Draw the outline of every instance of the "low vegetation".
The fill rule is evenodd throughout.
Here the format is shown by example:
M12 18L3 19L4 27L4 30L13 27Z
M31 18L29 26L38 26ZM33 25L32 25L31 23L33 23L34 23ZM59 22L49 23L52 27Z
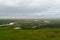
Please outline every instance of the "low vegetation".
M0 24L0 25L4 25L5 26L0 26L0 40L60 40L60 22L55 20L49 20L52 22L44 23L48 21L42 22L45 20L41 20L37 22L32 21L34 20L29 20L29 22L27 23L24 22L28 22L23 20L18 21L20 20L16 20L12 21L14 20L8 20L10 21L5 20L5 22L2 20L0 20L0 22L3 22L1 23ZM5 25L10 23L13 22L16 24L10 25ZM16 29L16 27L20 28L19 27L22 29ZM17 23L15 23L15 22L16 22ZM30 22L31 22L31 23L30 24ZM15 28L15 29L14 30L14 28Z
M2 30L0 27L0 40L60 40L60 28L46 28L34 30L20 30L8 29L4 28L6 29L3 28Z

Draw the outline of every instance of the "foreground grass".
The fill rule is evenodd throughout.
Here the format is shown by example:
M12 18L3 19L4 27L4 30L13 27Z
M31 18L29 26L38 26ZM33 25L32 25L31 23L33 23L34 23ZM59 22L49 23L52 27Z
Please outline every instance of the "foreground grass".
M4 29L0 28L0 40L60 40L60 28L46 28L34 30L18 30L8 29Z

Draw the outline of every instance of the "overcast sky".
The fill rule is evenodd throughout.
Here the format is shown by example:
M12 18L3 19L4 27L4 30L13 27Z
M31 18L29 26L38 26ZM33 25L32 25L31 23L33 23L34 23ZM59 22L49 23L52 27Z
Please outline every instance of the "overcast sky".
M0 0L0 16L3 17L7 17L8 16L13 17L26 16L60 16L60 0Z

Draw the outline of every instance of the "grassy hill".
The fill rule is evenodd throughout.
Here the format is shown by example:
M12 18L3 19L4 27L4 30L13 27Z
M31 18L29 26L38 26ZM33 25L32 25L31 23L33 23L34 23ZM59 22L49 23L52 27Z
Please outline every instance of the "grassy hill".
M0 27L0 40L60 40L60 28L46 28L34 30L18 30L8 29L4 28L6 29L1 29Z
M27 19L23 20L25 19L21 20L23 19L19 20L9 20L11 19L7 20L6 19L4 20L0 20L0 25L4 25L5 26L0 26L0 40L60 40L60 20L50 20L46 21L41 19L41 21L39 18L37 22L35 19L33 19L25 20ZM16 27L21 27L21 29L19 30L13 29ZM6 25L12 22L16 22L12 25ZM34 27L36 28L31 28ZM35 21L34 22L34 20L35 20Z

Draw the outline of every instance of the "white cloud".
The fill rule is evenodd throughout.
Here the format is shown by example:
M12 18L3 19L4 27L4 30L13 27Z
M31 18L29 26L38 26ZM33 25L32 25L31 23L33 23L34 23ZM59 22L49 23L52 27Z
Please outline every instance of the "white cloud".
M0 0L0 15L7 15L5 14L14 15L12 14L16 15L20 14L18 15L40 15L43 14L41 15L45 14L43 15L48 14L53 14L51 13L55 14L56 13L57 14L58 13L59 15L60 11L60 0Z
M42 5L47 4L45 3L49 1L47 0L0 0L0 5L7 6L13 6L11 7L16 6L27 6L32 5L30 6Z

